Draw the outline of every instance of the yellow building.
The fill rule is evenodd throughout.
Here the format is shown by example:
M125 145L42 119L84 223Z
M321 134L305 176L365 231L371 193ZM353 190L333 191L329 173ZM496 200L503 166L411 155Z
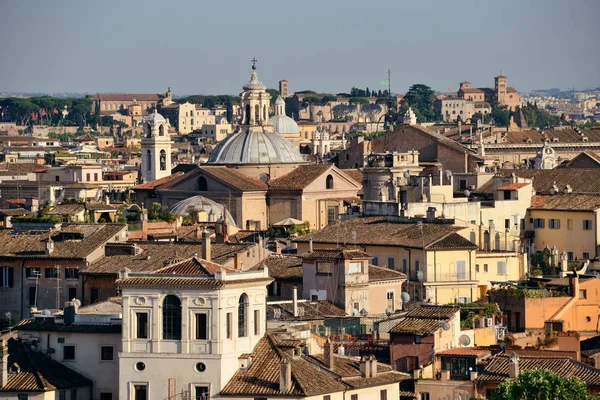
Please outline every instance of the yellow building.
M359 217L338 224L330 225L321 230L297 239L299 253L308 251L311 241L314 249L328 248L333 245L359 249L373 256L371 264L383 266L405 273L408 278L405 289L413 301L422 301L430 303L445 304L458 302L467 303L475 300L482 296L493 281L503 281L520 279L523 275L526 262L523 254L496 250L489 252L479 252L476 245L462 236L464 229L441 221L419 222L401 219L397 217L373 216L375 217Z
M563 193L552 195L538 195L533 197L526 221L526 230L533 247L532 253L547 248L557 248L558 252L566 252L568 260L585 260L596 257L598 253L597 249L599 244L598 234L600 202L600 195Z

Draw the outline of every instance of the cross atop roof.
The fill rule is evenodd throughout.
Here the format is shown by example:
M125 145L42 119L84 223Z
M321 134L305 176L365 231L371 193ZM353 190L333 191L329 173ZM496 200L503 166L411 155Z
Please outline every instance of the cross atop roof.
M255 70L256 70L256 65L257 59L255 57L251 60L252 64L252 69Z

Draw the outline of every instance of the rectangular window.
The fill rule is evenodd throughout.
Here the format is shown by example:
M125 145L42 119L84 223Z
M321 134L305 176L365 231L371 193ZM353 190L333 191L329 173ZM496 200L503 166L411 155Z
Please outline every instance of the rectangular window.
M98 173L94 173L94 181L98 181Z
M90 173L86 173L86 181L88 181L88 183L91 179L91 175Z
M70 400L77 400L77 389L71 389L70 392Z
M534 228L544 228L545 226L545 220L540 218L536 218L533 220L533 224Z
M384 390L380 390L380 400L387 400L387 389L382 389Z
M567 219L567 229L572 230L573 228L573 220L571 219Z
M505 229L510 229L510 219L505 219Z
M552 229L560 229L560 219L549 219L549 228Z
M226 318L226 337L229 339L233 338L232 337L232 313L227 313Z
M324 397L323 395L323 400L331 400L331 396L329 395L325 395Z
M260 336L260 310L254 310L254 335L258 336L259 334Z
M466 260L458 260L456 261L457 275L457 280L464 281L462 280L467 280Z
M500 275L506 275L506 261L497 261L497 274Z
M134 386L134 400L148 400L148 394L147 385L143 384L137 384L135 385Z
M488 272L488 264L484 264L484 272Z
M333 270L333 264L329 262L325 262L317 261L317 274L332 274Z
M362 273L362 263L360 262L350 262L349 264L349 268L348 272L349 274L353 274Z
M587 297L587 290L579 290L579 298L582 299L586 299Z
M351 396L351 400L359 400L358 394L352 394Z
M479 273L480 270L479 265L480 264L476 264L475 267L475 272L478 273Z
M415 260L415 274L417 277L420 270L420 262L419 260Z
M101 393L100 394L100 400L112 400L112 393L103 392Z
M93 303L91 304L98 302L99 298L99 289L95 288L91 288L90 291L90 303Z
M573 261L574 259L574 253L572 252L567 252L567 260L569 261Z
M209 316L205 313L198 313L200 314L196 314L196 339L199 340L207 340L208 338L208 323L207 316Z
M45 268L45 276L46 278L55 279L59 277L58 269L54 267L47 267L49 268Z
M592 220L583 220L583 230L592 230Z
M583 259L586 260L590 259L590 255L589 252L583 252Z
M68 299L71 300L76 298L77 296L77 288L75 287L69 287L68 290Z
M74 360L75 358L75 346L71 345L66 345L64 346L63 347L63 360Z
M55 181L58 182L60 181L60 177L58 176L59 175L55 176Z
M388 291L386 295L387 303L387 308L393 312L395 309L394 291Z
M144 312L140 312L136 313L136 338L141 339L147 339L148 337L148 313Z
M372 259L372 265L378 266L379 265L378 261L378 257L376 256L375 255Z
M390 269L395 269L395 258L393 257L388 257L388 263L387 267Z
M66 400L66 391L62 390L63 391L59 391L58 396L58 400Z
M114 347L112 346L101 346L101 360L104 361L113 361L114 359Z
M407 272L407 261L408 260L404 259L402 261L402 271L405 275Z
M428 392L424 392L420 393L420 400L430 400L430 396Z
M17 397L18 400L27 400L29 399L28 394L18 394Z
M65 271L65 279L77 279L78 277L78 269L76 268L66 268Z
M28 289L28 305L31 306L36 306L37 302L37 287L35 286L30 286Z
M41 271L39 267L27 267L26 270L26 278L36 278L40 276L41 275Z
M194 389L194 400L207 400L210 398L209 395L209 388L205 386L196 386Z
M4 267L0 267L0 287L13 287L14 285L14 268L9 266L2 266Z

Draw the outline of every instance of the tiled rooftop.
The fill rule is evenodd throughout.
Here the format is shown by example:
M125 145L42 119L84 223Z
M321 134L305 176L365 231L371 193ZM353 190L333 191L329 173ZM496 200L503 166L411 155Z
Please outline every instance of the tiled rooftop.
M536 210L574 211L594 211L600 208L600 193L595 195L589 194L567 194L545 195L537 195L532 197L530 209Z
M122 334L122 325L118 324L89 324L79 323L67 324L55 322L53 318L49 318L47 319L29 319L20 321L15 327L16 330L31 331L69 332L90 333Z

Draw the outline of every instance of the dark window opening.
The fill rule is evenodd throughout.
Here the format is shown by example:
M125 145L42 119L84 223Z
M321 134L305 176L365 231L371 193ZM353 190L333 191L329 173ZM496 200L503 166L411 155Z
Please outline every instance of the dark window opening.
M181 303L180 299L177 296L169 295L164 298L162 314L163 318L163 339L168 340L181 340L181 324L182 320Z

